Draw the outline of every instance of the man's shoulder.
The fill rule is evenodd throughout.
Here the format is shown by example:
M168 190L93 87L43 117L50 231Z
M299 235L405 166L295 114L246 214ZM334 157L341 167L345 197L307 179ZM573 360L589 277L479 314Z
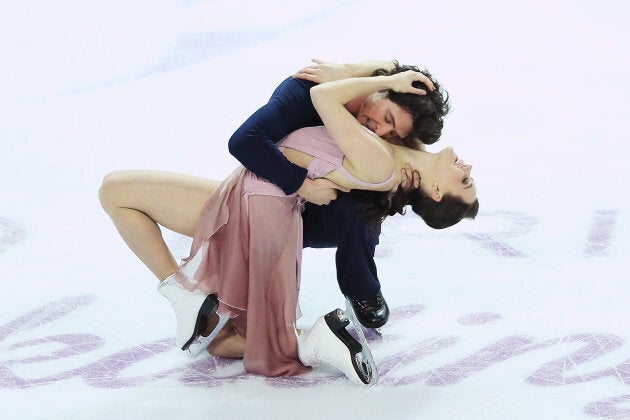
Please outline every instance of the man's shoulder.
M315 86L316 83L300 79L294 78L291 76L282 81L274 91L271 98L277 97L281 97L284 95L291 95L308 96L310 100L309 92L311 87Z

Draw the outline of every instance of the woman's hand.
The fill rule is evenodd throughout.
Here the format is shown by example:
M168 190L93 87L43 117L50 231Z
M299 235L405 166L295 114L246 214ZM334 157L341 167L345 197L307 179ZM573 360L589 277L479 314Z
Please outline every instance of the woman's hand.
M387 68L393 66L393 62L388 61L382 62L376 61L364 62L352 64L342 64L327 62L317 59L312 59L313 64L301 69L292 76L295 78L306 80L320 84L323 83L337 81L354 77L362 77L369 76L372 72L378 68ZM434 86L430 79L420 72L410 70L405 72L399 73L389 76L382 76L388 79L389 88L397 92L425 95L427 92L423 89L413 87L412 82L419 81L426 85L429 91L434 91Z
M311 81L317 83L322 83L345 79L354 76L349 66L348 65L322 61L318 59L312 59L313 64L303 68L297 72L292 76L295 78Z
M377 69L383 69L388 72L393 70L399 63L395 60L372 60L341 64L337 63L329 62L314 58L312 64L301 69L293 75L293 77L319 83L330 82L355 77L366 77L371 76Z
M409 70L407 71L389 76L385 76L390 89L402 93L411 93L421 95L425 95L427 92L423 89L417 88L412 85L413 82L419 81L426 85L430 91L434 91L434 86L430 79L420 72Z

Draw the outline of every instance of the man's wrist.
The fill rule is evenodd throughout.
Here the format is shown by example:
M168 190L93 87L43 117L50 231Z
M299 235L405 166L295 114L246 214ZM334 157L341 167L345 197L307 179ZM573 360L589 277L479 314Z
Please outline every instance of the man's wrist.
M313 181L310 178L306 177L305 178L301 186L297 189L296 193L300 196L303 196L304 193L306 193L310 185Z

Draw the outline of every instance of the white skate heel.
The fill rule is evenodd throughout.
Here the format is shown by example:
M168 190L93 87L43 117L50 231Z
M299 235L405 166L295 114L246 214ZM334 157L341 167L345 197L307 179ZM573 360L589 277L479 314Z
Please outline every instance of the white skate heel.
M374 386L378 381L377 367L373 360L371 353L366 342L360 343L348 333L345 327L349 325L349 321L342 310L338 309L318 319L309 332L303 332L298 337L298 354L301 361L308 366L315 366L321 363L325 363L342 371L351 381L360 385Z
M209 295L197 290L193 291L185 290L172 274L158 285L158 292L165 297L171 302L175 314L177 327L176 332L176 345L183 350L188 350L193 341L206 329L208 318L215 314L218 307L218 298L214 295ZM208 337L218 334L217 327ZM203 350L197 350L196 356Z

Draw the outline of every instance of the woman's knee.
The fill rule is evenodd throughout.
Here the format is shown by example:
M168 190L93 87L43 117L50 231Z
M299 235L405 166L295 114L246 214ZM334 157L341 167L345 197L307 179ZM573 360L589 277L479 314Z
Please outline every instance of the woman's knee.
M107 174L104 178L99 189L99 198L102 208L108 213L112 210L121 206L120 199L124 191L126 185L128 185L132 177L133 171L125 171L121 170L119 171L114 171Z

